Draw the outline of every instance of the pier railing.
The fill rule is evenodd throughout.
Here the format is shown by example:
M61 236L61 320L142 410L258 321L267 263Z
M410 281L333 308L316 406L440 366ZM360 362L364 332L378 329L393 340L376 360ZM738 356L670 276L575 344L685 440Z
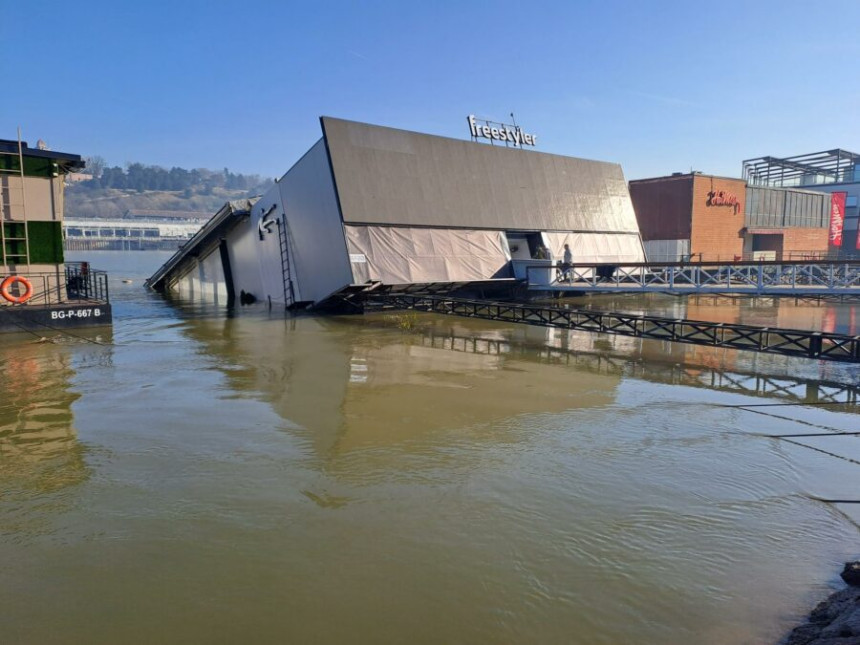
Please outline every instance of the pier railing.
M4 275L19 275L26 278L32 284L33 296L24 303L14 305L0 298L0 306L37 306L67 304L71 302L84 302L94 304L107 304L109 300L109 291L107 275L105 271L93 269L85 262L65 263L64 269L46 272L32 272L14 271ZM16 285L13 289L20 288Z
M529 265L526 270L529 289L601 291L655 291L685 293L722 293L739 292L761 294L860 294L860 261L786 263L778 262L687 263L589 264L555 265L549 274L545 264Z

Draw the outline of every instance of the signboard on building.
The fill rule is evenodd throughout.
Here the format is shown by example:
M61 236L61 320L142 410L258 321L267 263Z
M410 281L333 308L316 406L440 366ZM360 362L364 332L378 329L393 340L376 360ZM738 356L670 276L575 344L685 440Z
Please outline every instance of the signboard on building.
M847 192L833 192L831 195L831 211L829 233L829 240L831 245L836 246L842 246L845 205Z
M516 147L521 147L524 145L536 146L536 135L525 133L518 125L510 125L488 121L482 121L480 124L474 115L469 115L467 119L469 126L472 139L484 138L496 141L504 142L506 146L510 144Z
M741 205L736 195L722 190L713 190L708 192L707 203L708 206L729 206L733 208L734 213L738 213L740 211Z

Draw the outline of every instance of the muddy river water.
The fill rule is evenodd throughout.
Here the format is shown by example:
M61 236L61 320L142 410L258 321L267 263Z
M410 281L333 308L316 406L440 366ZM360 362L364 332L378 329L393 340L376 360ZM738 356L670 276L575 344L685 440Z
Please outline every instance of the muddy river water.
M857 505L819 501L855 498L860 487L860 437L833 434L860 430L856 366L420 314L290 318L258 306L230 314L202 303L171 301L143 289L142 281L168 257L168 253L87 253L93 266L111 271L114 328L42 335L0 336L0 643L493 643L672 644L773 643L836 583L842 561L860 555ZM860 305L828 302L617 297L584 299L578 306L857 333ZM764 435L821 434L789 441Z

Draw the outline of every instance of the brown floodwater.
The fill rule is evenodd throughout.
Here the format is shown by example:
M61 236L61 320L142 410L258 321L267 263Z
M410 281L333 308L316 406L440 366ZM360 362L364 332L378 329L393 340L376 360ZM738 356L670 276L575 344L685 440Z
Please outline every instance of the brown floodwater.
M842 561L860 555L857 505L819 501L856 498L860 482L860 437L829 434L858 431L858 366L422 314L286 318L260 307L228 312L202 303L168 300L141 287L168 253L87 253L95 267L111 270L114 328L0 338L0 643L495 643L672 644L773 643L837 582ZM606 296L568 301L568 305L856 333L857 305L836 302ZM824 434L785 441L766 435Z

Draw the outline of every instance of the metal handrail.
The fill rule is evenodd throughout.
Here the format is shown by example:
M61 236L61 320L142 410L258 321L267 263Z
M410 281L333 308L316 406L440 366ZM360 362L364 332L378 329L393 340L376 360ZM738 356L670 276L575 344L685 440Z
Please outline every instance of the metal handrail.
M801 289L838 293L860 293L860 261L790 263L768 261L749 263L736 262L726 263L579 263L549 266L537 264L526 266L526 279L530 287L597 289L607 288L640 290L676 290L684 292L695 292L699 290L760 292L764 290L778 290L790 293ZM555 268L556 274L548 283L544 272L543 279L533 279L532 271L544 271Z
M39 306L65 304L84 301L89 303L102 304L109 304L109 290L107 274L104 270L91 269L86 262L65 263L64 271L41 272L19 271L10 271L4 275L17 275L28 279L33 286L33 294L27 302L18 304L8 303L0 297L0 306Z

